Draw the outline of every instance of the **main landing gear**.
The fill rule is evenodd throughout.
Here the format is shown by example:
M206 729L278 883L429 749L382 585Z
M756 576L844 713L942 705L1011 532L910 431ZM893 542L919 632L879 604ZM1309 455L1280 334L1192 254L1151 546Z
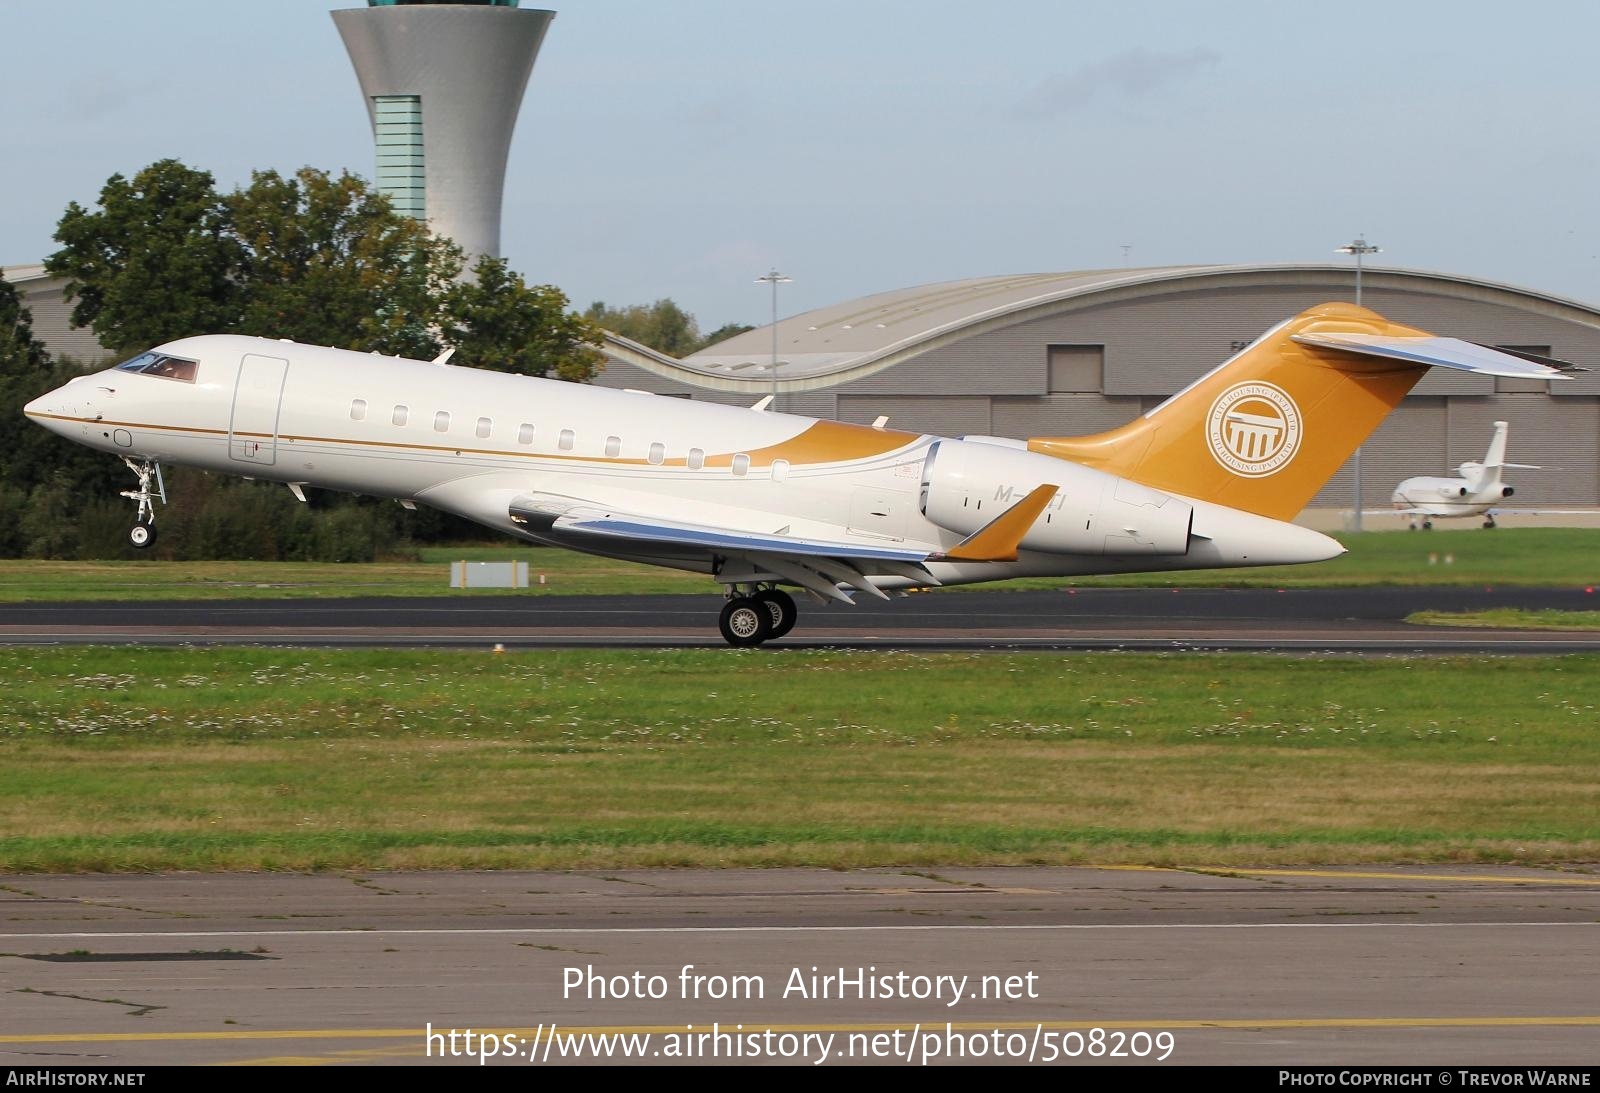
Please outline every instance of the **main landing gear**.
M138 502L135 522L128 534L130 544L137 549L145 549L153 545L156 540L154 513L154 499L159 498L163 504L167 499L159 463L149 459L136 462L125 455L122 461L139 477L138 489L120 491L120 495Z
M752 647L767 641L782 637L791 631L799 614L793 597L774 587L768 587L749 594L733 593L723 607L719 620L719 627L724 638L731 645L738 647Z

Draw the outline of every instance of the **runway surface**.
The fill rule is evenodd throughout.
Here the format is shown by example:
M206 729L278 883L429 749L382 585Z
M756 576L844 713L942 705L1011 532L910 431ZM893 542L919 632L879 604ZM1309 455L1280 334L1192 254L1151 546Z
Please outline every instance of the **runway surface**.
M817 646L918 649L1168 649L1381 652L1571 652L1600 650L1600 631L1580 633L1415 626L1402 621L1418 610L1473 611L1499 607L1571 610L1600 610L1600 595L1582 589L1398 587L1345 589L1088 589L1033 592L949 591L823 607L802 603L800 622L791 635L765 648ZM714 596L522 596L119 603L29 603L0 605L0 643L201 644L328 646L512 646L723 647L715 625L720 600Z
M463 1033L494 1033L495 1063L628 1062L694 1062L944 1064L1555 1065L1600 1064L1600 872L1559 868L1465 866L1240 870L958 868L929 873L830 870L433 873L322 875L13 876L0 881L0 990L7 1001L0 1060L11 1066L255 1063L476 1065Z

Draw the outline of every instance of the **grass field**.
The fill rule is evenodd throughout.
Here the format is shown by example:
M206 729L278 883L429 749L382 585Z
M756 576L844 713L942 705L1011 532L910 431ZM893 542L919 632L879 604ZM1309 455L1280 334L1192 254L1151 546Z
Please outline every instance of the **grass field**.
M127 600L379 596L505 595L507 590L454 590L448 587L451 560L528 560L533 584L525 595L683 593L715 594L717 587L709 577L573 553L509 544L424 549L421 562L359 564L242 562L59 562L0 559L0 602L51 600ZM1125 576L1027 579L974 587L1022 589L1107 586L1252 587L1329 587L1392 584L1600 586L1600 529L1506 528L1491 532L1453 533L1371 532L1336 536L1350 549L1345 557L1312 565Z
M0 648L0 870L523 868L720 865L910 866L967 863L1133 863L1207 865L1385 861L1590 861L1600 857L1600 657L1439 659L1100 654L934 655L815 651L483 652Z
M1477 612L1459 612L1431 611L1417 612L1407 617L1406 621L1418 624L1467 627L1552 630L1557 631L1580 631L1600 629L1600 610L1584 611L1495 609Z

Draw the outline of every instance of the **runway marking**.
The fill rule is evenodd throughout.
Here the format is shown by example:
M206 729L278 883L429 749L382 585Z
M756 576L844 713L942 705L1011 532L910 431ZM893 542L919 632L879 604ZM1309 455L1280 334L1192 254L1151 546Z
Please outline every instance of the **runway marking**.
M1096 1028L1108 1030L1232 1029L1463 1028L1502 1027L1600 1027L1600 1015L1353 1017L1305 1018L1252 1018L1037 1021L1008 1016L1001 1020L948 1022L951 1031L985 1031L996 1029L1078 1030ZM134 1032L9 1034L0 1036L0 1044L261 1041L296 1039L424 1039L427 1030L420 1028ZM744 1028L780 1033L831 1032L889 1032L904 1028L904 1022L781 1024L747 1021ZM607 1034L656 1034L683 1033L685 1024L562 1027L557 1035L562 1038ZM519 1037L530 1043L541 1042L547 1027L484 1028L464 1025L454 1031ZM448 1037L450 1029L434 1028L434 1034Z
M370 928L283 930L57 932L0 933L0 940L49 939L156 939L189 938L467 936L722 934L943 932L960 931L1098 931L1225 930L1283 929L1399 929L1600 927L1600 920L1585 921L1450 922L1321 922L1092 924L982 924L839 926L723 926L637 927Z
M1120 871L1166 873L1195 873L1207 875L1268 876L1297 876L1336 879L1346 878L1539 885L1582 886L1600 887L1600 878L1573 876L1553 873L1546 876L1504 876L1457 874L1435 874L1268 868L1259 869L1224 866L1158 867L1134 865L1109 865L1095 868Z

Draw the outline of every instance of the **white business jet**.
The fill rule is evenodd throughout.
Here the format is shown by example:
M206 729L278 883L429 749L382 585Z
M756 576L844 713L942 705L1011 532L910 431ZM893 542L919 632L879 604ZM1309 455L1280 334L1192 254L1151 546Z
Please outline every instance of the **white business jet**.
M1419 520L1423 529L1431 529L1433 519L1467 517L1485 515L1484 528L1495 528L1494 509L1503 500L1514 495L1514 487L1501 481L1503 468L1540 469L1537 465L1505 463L1508 423L1497 420L1488 450L1482 462L1468 461L1458 465L1458 477L1418 476L1401 481L1392 495L1392 502L1397 511L1410 517L1410 528L1416 530Z
M160 464L180 464L282 483L303 499L306 487L351 491L435 507L525 540L708 574L725 588L720 631L733 646L755 645L788 633L797 618L791 587L825 602L1008 578L1272 565L1326 560L1344 552L1339 542L1290 522L1431 365L1513 377L1555 378L1560 369L1398 325L1357 306L1327 303L1286 321L1179 394L1119 429L1093 436L1022 439L932 436L768 412L766 401L746 409L258 338L217 334L180 339L43 395L25 406L28 417L71 440L120 456L138 478L132 544L144 548L155 539L155 501L164 499Z

